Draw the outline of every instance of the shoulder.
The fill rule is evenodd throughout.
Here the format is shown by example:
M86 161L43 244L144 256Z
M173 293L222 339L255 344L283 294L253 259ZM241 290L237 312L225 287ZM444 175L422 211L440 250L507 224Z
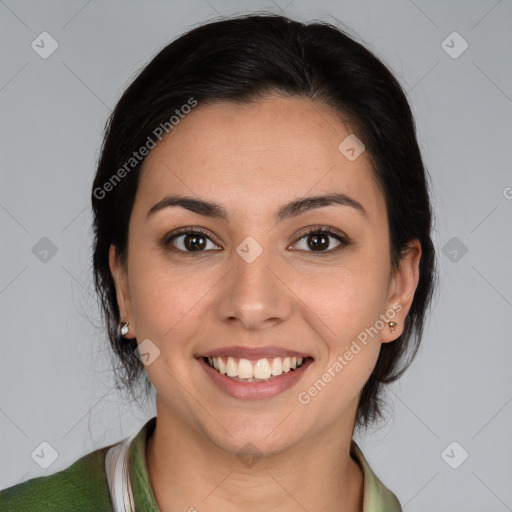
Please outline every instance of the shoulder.
M87 511L96 510L107 511L111 510L111 502L105 468L105 455L109 447L104 447L84 456L65 469L48 476L37 477L0 491L0 510L19 512L29 511L34 512Z

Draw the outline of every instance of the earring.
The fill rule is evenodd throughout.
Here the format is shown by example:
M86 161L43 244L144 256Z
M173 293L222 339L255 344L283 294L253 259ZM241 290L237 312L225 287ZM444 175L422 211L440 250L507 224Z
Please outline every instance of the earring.
M121 337L126 335L129 331L129 322L121 322L120 329L120 333Z
M392 333L394 333L395 328L397 325L397 323L393 321L389 321L391 322L388 322L389 327Z

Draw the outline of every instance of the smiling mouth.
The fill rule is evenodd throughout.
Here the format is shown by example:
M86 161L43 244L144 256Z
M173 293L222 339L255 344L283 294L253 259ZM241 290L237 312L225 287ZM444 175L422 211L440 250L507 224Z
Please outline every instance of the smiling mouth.
M303 366L311 357L302 358L300 357L283 357L261 358L257 360L251 360L243 358L229 357L203 357L203 360L212 368L219 373L233 380L241 382L263 382L275 379L280 376L296 370Z

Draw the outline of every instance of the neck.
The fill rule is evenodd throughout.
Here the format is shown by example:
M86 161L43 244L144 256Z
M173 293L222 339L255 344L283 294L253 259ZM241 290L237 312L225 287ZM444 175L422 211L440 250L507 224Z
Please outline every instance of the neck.
M238 512L258 510L289 512L300 510L361 512L363 499L363 475L357 463L350 457L350 445L354 428L340 435L339 425L331 431L315 435L313 439L306 439L285 452L243 457L221 450L202 434L193 430L174 416L158 414L154 432L147 441L146 452L146 462L151 483L159 508L163 512L170 512L176 510Z

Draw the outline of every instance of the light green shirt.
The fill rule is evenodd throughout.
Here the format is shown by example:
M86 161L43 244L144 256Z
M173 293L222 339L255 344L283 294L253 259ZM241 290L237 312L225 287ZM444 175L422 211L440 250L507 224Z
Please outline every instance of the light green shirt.
M52 475L34 478L0 491L0 511L19 512L72 512L88 511L108 512L115 510L111 496L116 495L115 487L122 497L118 502L119 510L130 510L131 507L124 508L122 502L129 503L132 496L135 512L160 512L150 482L145 460L146 441L155 428L156 416L146 422L146 423L131 441L128 439L116 444L105 447L85 455L67 468ZM355 441L351 443L351 454L361 467L364 478L364 497L363 512L402 512L401 507L396 497L375 475ZM122 446L126 447L126 463L122 465ZM127 486L123 490L121 482Z

